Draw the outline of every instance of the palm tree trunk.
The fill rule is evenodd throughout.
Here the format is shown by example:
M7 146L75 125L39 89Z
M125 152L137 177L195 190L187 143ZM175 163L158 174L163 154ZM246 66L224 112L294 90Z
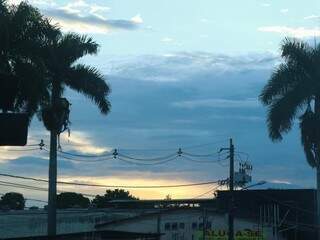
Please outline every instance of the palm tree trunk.
M317 216L316 222L319 227L320 223L320 145L318 142L316 148L315 152L316 168L316 182L317 180L316 187L317 187L316 194L316 204L317 213L316 218ZM314 105L316 118L319 119L320 119L320 96L316 96ZM317 239L320 240L320 228L317 228Z
M50 131L50 148L49 171L49 181L48 204L48 236L53 237L56 235L56 213L57 191L57 184L56 186L57 178L57 131L58 130L54 129ZM59 95L59 88L57 84L53 84L52 92L52 96L51 103L53 107L56 103L58 99ZM57 119L53 119L54 122Z
M56 185L57 177L57 136L56 131L51 131L50 134L50 149L49 170L49 183L48 204L48 236L52 237L56 235L56 199L57 189Z
M316 218L317 216L316 222L318 227L320 224L320 166L318 165L316 170L317 172L316 177L317 185L316 196L317 204L316 209L317 207L317 213ZM320 228L317 228L317 239L320 240Z

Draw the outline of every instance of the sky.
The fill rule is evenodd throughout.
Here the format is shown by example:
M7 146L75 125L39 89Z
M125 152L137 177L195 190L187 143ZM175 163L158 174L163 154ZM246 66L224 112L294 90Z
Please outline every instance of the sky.
M62 150L78 154L97 154L117 148L124 154L136 157L154 157L172 154L180 148L194 154L216 154L220 147L228 147L228 139L232 136L237 153L236 160L249 160L253 166L252 176L255 183L262 180L269 181L267 186L311 188L315 186L315 174L305 161L297 127L284 138L282 142L274 143L269 140L265 121L266 109L258 102L258 96L273 70L281 61L278 48L285 37L294 37L314 43L320 35L320 2L316 0L299 1L285 0L255 0L233 1L202 0L198 1L166 0L159 1L141 0L72 0L68 1L50 0L32 0L28 2L35 6L54 23L59 25L64 32L71 31L91 36L100 46L99 55L82 58L81 62L96 67L104 76L112 91L109 97L112 107L110 114L103 117L92 103L79 94L67 90L64 95L72 102L71 115L71 135L61 134ZM116 160L86 163L59 158L58 176L60 180L119 185L153 185L201 182L227 178L228 172L227 162L209 163L192 162L181 158L165 164L148 166L132 164ZM47 178L48 168L48 153L42 150L26 151L31 147L18 148L25 151L16 151L17 147L0 147L0 172L27 176ZM192 198L210 190L212 186L172 189L129 190L140 198L164 198L169 194L174 198ZM40 122L35 119L30 127L28 144L37 144L42 139L49 145L49 135ZM106 189L60 187L61 190L97 194L102 194ZM24 193L26 197L46 200L46 193L14 189ZM10 187L0 186L0 192L13 191ZM219 156L214 155L203 160L215 161ZM17 181L26 184L40 184L26 181ZM9 0L12 5L21 1ZM0 177L4 181L9 179Z

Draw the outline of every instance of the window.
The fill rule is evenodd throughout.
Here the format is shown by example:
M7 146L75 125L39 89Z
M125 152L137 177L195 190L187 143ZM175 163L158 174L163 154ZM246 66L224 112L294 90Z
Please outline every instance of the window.
M165 230L168 231L172 228L171 227L170 223L165 223Z
M177 230L178 228L178 224L176 223L172 223L172 230Z
M195 230L198 228L198 224L195 222L193 222L192 225L192 229Z
M185 224L183 223L179 223L179 227L180 229L184 229L185 228Z

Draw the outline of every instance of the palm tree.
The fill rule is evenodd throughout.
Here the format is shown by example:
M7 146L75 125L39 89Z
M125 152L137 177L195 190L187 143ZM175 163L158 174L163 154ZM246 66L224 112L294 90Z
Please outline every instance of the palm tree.
M50 151L49 174L49 193L48 216L48 234L52 236L56 234L56 192L57 170L57 135L67 128L68 122L69 107L66 99L62 98L65 87L68 87L82 94L87 97L95 103L103 114L107 114L110 109L110 104L107 98L110 90L103 77L96 68L87 66L76 62L81 58L86 55L96 54L99 46L91 38L73 33L57 35L46 47L46 65L48 72L48 76L47 80L49 84L50 94L50 103L42 105L42 117L45 125L50 132Z
M307 162L311 167L316 169L317 181L317 214L318 224L320 224L320 69L320 43L313 48L307 43L299 40L286 38L281 45L281 55L284 61L275 69L268 82L263 89L259 99L268 109L267 118L267 122L270 138L274 141L282 141L282 135L290 131L294 124L295 119L299 119L300 125L301 141L305 154ZM320 233L317 238L320 239Z
M68 126L68 102L62 98L63 90L68 87L86 96L95 103L103 114L108 114L111 105L107 99L110 89L97 69L76 62L86 54L96 54L99 46L90 37L73 34L62 34L59 28L50 24L50 21L41 15L38 10L24 2L16 6L8 6L5 0L0 0L0 109L5 111L27 112L31 118L40 108L43 114L39 114L50 133L49 191L48 228L49 235L55 235L56 213L55 208L56 204L57 142L57 135Z

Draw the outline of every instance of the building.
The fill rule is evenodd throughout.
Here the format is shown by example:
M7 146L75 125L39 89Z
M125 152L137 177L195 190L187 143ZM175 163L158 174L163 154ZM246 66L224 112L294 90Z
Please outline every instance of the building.
M269 189L265 190L256 190L234 191L234 201L235 205L234 214L242 216L247 216L251 218L255 218L259 225L264 226L272 226L278 235L287 239L294 240L317 239L317 233L318 227L316 217L316 190L312 189ZM216 198L217 208L223 211L227 211L228 207L229 191L219 191Z
M93 236L97 239L109 239L110 235L116 239L128 239L126 236L132 236L129 239L144 239L145 234L120 232L104 232L96 233L96 229L95 226L100 223L141 215L147 211L141 210L127 209L123 210L119 209L70 209L68 210L58 210L57 219L57 234L61 236L61 240L64 235L69 239L73 239L73 235L77 237L80 235L85 238ZM47 212L43 210L21 210L19 211L0 211L0 239L43 239L42 237L46 236L47 232Z
M172 209L164 209L157 212L144 214L138 216L112 221L97 225L96 229L100 231L125 231L135 233L135 232L149 234L153 234L158 233L161 240L199 240L203 239L203 234L207 240L228 240L228 217L226 213L220 213L215 210L205 209L181 208L174 208ZM236 239L249 240L261 240L259 239L272 240L276 239L281 240L284 238L277 238L273 233L272 227L265 227L262 232L262 227L258 225L254 219L249 219L237 217L235 220L235 233Z
M87 209L59 210L57 220L58 239L89 239L96 240L126 239L189 240L202 240L204 235L206 240L227 240L230 191L219 191L215 199L149 200L126 200L110 201L106 209ZM232 211L235 217L235 230L236 240L295 240L316 239L318 228L316 222L316 191L311 189L296 189L294 190L246 190L234 192L234 202L235 207ZM47 212L42 210L31 210L27 211L20 211L0 212L0 239L35 239L40 240L45 239L47 223Z

